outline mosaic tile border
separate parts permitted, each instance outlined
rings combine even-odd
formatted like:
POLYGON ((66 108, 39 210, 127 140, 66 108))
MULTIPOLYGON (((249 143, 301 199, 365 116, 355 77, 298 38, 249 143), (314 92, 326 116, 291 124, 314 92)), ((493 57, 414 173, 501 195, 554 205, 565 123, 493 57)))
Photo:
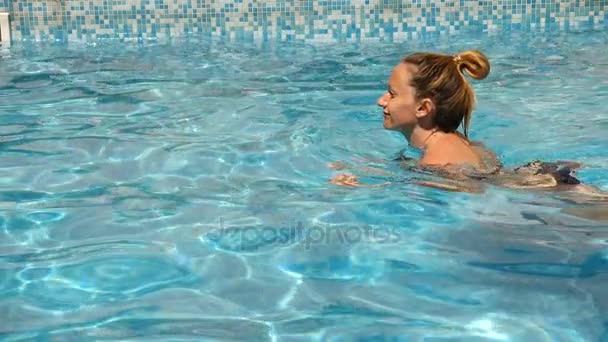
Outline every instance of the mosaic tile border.
POLYGON ((499 0, 495 1, 465 0, 236 0, 0 0, 0 11, 10 12, 13 40, 93 40, 99 38, 140 39, 173 37, 197 33, 227 37, 232 39, 326 41, 393 40, 409 39, 427 33, 450 33, 464 30, 486 32, 505 30, 576 30, 608 26, 608 0, 499 0))

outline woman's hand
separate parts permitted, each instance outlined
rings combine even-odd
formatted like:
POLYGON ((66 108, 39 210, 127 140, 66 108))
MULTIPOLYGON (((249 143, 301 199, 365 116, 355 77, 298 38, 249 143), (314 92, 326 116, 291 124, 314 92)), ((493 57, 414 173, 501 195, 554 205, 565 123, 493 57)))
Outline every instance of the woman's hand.
POLYGON ((386 182, 378 184, 366 184, 360 183, 357 176, 349 174, 340 174, 333 177, 329 182, 331 184, 347 187, 364 187, 368 188, 373 187, 378 187, 385 186, 390 184, 390 182, 386 182))
MULTIPOLYGON (((358 179, 360 177, 347 173, 342 173, 333 177, 329 182, 331 184, 348 187, 375 187, 384 186, 390 184, 389 182, 378 184, 361 184, 358 179)), ((379 168, 367 166, 360 166, 355 168, 360 172, 364 174, 378 176, 390 176, 390 173, 379 168)), ((347 170, 351 170, 355 167, 345 162, 339 161, 327 163, 328 168, 339 171, 347 170)), ((378 160, 364 159, 360 159, 359 162, 372 161, 378 162, 378 160)))
POLYGON ((335 176, 328 182, 335 185, 336 185, 348 187, 360 187, 363 185, 358 181, 358 177, 353 175, 347 174, 340 174, 335 176))

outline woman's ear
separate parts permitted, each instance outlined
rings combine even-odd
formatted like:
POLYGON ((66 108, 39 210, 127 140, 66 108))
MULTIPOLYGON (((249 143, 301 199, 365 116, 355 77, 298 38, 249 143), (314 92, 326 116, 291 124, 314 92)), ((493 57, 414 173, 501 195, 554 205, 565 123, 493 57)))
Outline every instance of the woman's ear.
POLYGON ((416 112, 416 117, 419 118, 423 118, 429 116, 433 113, 435 112, 435 106, 432 100, 428 98, 425 98, 418 102, 418 106, 416 112))

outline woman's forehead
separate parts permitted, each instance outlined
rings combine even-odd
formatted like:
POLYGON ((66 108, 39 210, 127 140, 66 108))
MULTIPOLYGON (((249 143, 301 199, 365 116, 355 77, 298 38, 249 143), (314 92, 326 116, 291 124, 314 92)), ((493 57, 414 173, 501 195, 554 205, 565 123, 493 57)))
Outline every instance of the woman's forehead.
POLYGON ((412 72, 410 66, 404 63, 400 63, 394 68, 389 81, 389 86, 396 88, 410 85, 411 76, 412 72))

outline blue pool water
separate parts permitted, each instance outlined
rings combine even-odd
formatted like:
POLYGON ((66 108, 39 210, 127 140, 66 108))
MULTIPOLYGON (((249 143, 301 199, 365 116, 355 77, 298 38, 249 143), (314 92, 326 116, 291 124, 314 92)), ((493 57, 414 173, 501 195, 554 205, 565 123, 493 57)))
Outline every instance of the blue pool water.
POLYGON ((561 210, 574 205, 549 194, 490 188, 482 195, 445 192, 412 184, 414 174, 389 161, 399 153, 417 155, 398 134, 382 130, 382 114, 374 102, 382 93, 393 65, 406 53, 424 49, 452 53, 475 47, 488 54, 493 68, 488 79, 474 83, 479 103, 471 126, 472 139, 484 141, 511 167, 532 160, 576 159, 586 165, 578 174, 583 181, 608 191, 608 113, 605 104, 608 100, 608 32, 439 37, 410 42, 318 45, 255 45, 196 39, 140 45, 113 41, 87 45, 17 45, 0 53, 0 340, 161 340, 340 341, 352 339, 454 341, 578 341, 607 340, 608 292, 608 223, 568 215, 561 210), (339 173, 326 165, 337 160, 353 164, 366 182, 394 182, 382 188, 351 189, 330 185, 327 180, 339 173), (377 176, 360 170, 371 165, 390 175, 377 176))

